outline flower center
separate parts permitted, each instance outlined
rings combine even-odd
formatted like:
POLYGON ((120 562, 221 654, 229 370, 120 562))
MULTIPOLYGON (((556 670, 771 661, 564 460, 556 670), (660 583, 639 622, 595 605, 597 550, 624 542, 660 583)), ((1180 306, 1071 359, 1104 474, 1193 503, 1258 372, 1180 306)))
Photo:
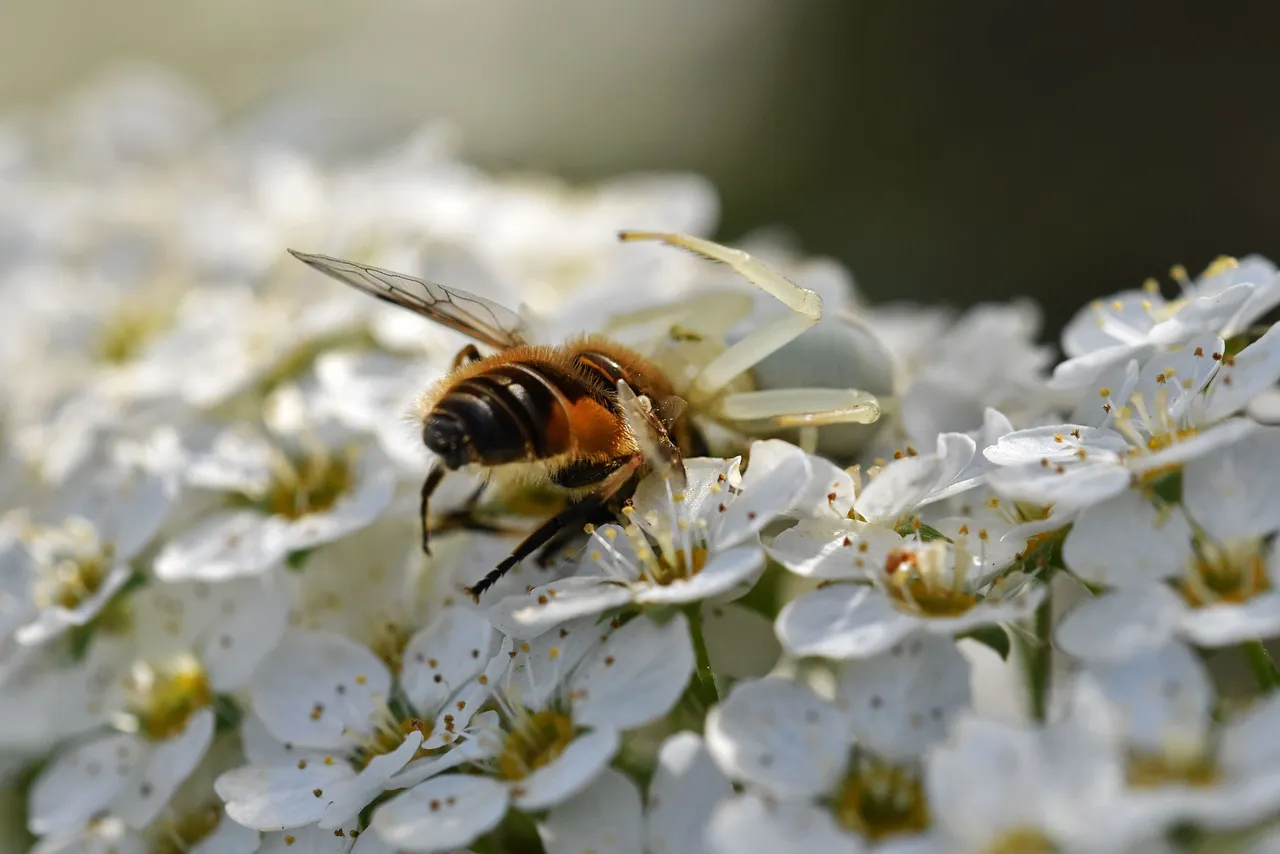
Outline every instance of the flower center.
POLYGON ((1199 747, 1170 745, 1167 749, 1152 751, 1130 750, 1126 758, 1126 778, 1129 785, 1135 788, 1153 788, 1165 785, 1181 785, 1195 787, 1207 787, 1215 784, 1220 777, 1220 773, 1211 753, 1199 747))
POLYGON ((1199 555, 1192 560, 1188 572, 1174 582, 1174 586, 1191 606, 1197 608, 1220 603, 1241 604, 1271 589, 1271 582, 1259 542, 1254 539, 1222 545, 1205 541, 1198 546, 1199 555))
POLYGON ((930 824, 928 806, 919 776, 913 771, 861 755, 855 762, 856 769, 841 785, 833 804, 836 821, 843 827, 856 832, 873 842, 894 835, 915 833, 925 830, 930 824))
POLYGON ((209 836, 218 826, 222 818, 223 810, 221 805, 214 803, 171 819, 161 821, 151 832, 153 836, 149 850, 153 854, 185 854, 197 844, 209 836))
POLYGON ((46 586, 40 598, 44 603, 72 611, 99 592, 107 577, 114 549, 113 544, 107 543, 95 552, 81 553, 64 552, 56 555, 52 563, 47 567, 46 586))
POLYGON ((182 732, 193 714, 213 704, 214 692, 202 667, 196 659, 188 656, 179 659, 159 669, 141 665, 126 681, 126 686, 134 696, 129 707, 140 733, 154 741, 166 740, 182 732))
POLYGON ((529 716, 518 724, 509 734, 496 764, 501 777, 508 780, 517 780, 525 778, 538 769, 548 765, 560 756, 574 737, 575 729, 572 720, 567 716, 556 711, 545 710, 529 716))
POLYGON ((132 300, 109 317, 100 329, 92 350, 98 361, 117 366, 130 362, 169 325, 173 317, 172 300, 163 299, 132 300))
MULTIPOLYGON (((430 737, 433 728, 431 723, 422 719, 410 717, 397 722, 376 727, 370 736, 361 743, 356 753, 354 764, 361 768, 365 767, 376 757, 394 752, 405 740, 406 736, 413 732, 421 733, 424 740, 430 737)), ((411 759, 415 760, 432 753, 420 747, 411 759)))
POLYGON ((325 512, 332 508, 337 501, 351 489, 354 479, 354 465, 353 454, 332 455, 326 449, 316 448, 307 453, 292 455, 281 453, 276 456, 273 477, 263 500, 265 507, 270 513, 289 519, 296 519, 309 514, 325 512))
POLYGON ((986 848, 984 854, 1055 854, 1058 848, 1042 832, 1036 829, 1027 827, 1020 827, 1008 831, 1002 834, 986 848))
POLYGON ((912 549, 893 549, 887 555, 884 567, 885 591, 891 600, 901 609, 925 617, 954 617, 966 613, 978 603, 978 596, 970 590, 966 580, 966 567, 969 557, 963 549, 952 550, 950 544, 931 542, 912 549))
POLYGON ((392 673, 401 673, 403 662, 404 651, 412 635, 412 631, 396 622, 386 621, 374 631, 369 646, 372 652, 385 664, 392 673))

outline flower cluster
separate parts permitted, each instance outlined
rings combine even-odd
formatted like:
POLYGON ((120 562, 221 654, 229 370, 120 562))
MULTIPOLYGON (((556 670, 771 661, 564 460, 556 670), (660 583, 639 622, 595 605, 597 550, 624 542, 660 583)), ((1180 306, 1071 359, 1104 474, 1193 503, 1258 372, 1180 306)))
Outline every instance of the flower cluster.
POLYGON ((1263 643, 1280 637, 1280 427, 1267 426, 1280 398, 1280 334, 1267 320, 1280 301, 1280 273, 1265 258, 1220 259, 1194 279, 1185 272, 1088 304, 1065 328, 1058 362, 1029 303, 981 305, 959 314, 916 306, 867 304, 838 264, 804 257, 766 234, 740 241, 752 258, 687 238, 730 264, 727 271, 663 246, 619 244, 620 229, 704 235, 715 226, 716 197, 696 176, 640 176, 584 187, 490 176, 463 162, 438 127, 356 161, 325 157, 282 129, 300 106, 287 104, 227 127, 182 84, 150 69, 122 69, 44 115, 0 122, 0 394, 0 768, 16 822, 0 838, 38 852, 501 852, 657 854, 836 852, 1004 854, 1272 850, 1280 843, 1280 677, 1263 643), (616 514, 520 563, 475 602, 467 592, 566 500, 540 484, 451 470, 430 502, 431 552, 421 550, 419 487, 430 462, 411 414, 415 395, 450 372, 465 337, 325 280, 284 254, 291 246, 392 268, 471 290, 521 311, 547 342, 585 331, 617 337, 668 371, 709 454, 651 466, 616 514), (1249 663, 1259 688, 1243 692, 1224 675, 1233 657, 1249 663))

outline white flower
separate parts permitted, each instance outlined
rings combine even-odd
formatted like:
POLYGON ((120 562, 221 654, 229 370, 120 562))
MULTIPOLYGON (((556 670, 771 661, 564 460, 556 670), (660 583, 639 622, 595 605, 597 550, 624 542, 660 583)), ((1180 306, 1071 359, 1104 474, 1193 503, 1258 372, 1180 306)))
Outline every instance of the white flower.
POLYGON ((712 821, 712 850, 768 850, 766 840, 787 840, 782 850, 805 851, 826 843, 857 851, 860 841, 876 843, 876 851, 931 851, 929 809, 922 785, 922 766, 932 748, 944 739, 953 717, 970 703, 969 666, 950 640, 920 634, 902 647, 868 660, 847 663, 839 670, 835 704, 824 702, 803 686, 774 678, 740 685, 707 718, 707 747, 726 775, 747 785, 747 794, 722 800, 712 821))
POLYGON ((6 621, 16 623, 16 641, 25 645, 44 644, 75 627, 84 627, 95 619, 135 574, 129 563, 148 545, 169 516, 178 496, 175 478, 111 460, 88 476, 87 482, 72 481, 47 515, 55 524, 33 528, 24 535, 28 556, 25 573, 14 571, 12 552, 2 581, 10 598, 6 621))
POLYGON ((76 828, 103 810, 120 817, 133 829, 146 828, 164 808, 176 789, 199 764, 214 736, 216 697, 243 687, 261 658, 274 646, 284 628, 287 602, 271 577, 211 587, 203 584, 153 585, 134 595, 126 635, 95 638, 88 661, 110 677, 93 701, 101 719, 110 719, 120 731, 104 735, 92 735, 62 753, 41 774, 33 786, 28 821, 32 831, 39 834, 76 828))
POLYGON ((1237 442, 1188 462, 1182 473, 1182 506, 1158 506, 1134 490, 1083 510, 1064 544, 1063 559, 1075 574, 1088 582, 1116 588, 1116 592, 1082 602, 1060 625, 1057 636, 1062 649, 1080 658, 1112 659, 1163 645, 1176 633, 1199 645, 1214 647, 1280 634, 1280 559, 1268 539, 1280 529, 1280 503, 1276 495, 1280 458, 1280 428, 1256 428, 1237 442))
POLYGON ((732 793, 732 783, 719 769, 709 753, 701 737, 691 732, 682 732, 669 737, 662 745, 657 758, 657 766, 651 782, 645 818, 648 851, 652 854, 698 854, 704 850, 703 841, 707 826, 717 805, 732 793))
POLYGON ((605 768, 589 787, 569 800, 552 808, 544 821, 539 823, 538 832, 547 854, 580 854, 585 851, 600 854, 644 854, 645 829, 640 791, 634 782, 619 772, 605 768))
POLYGON ((1030 616, 1044 596, 1043 585, 1021 572, 1005 572, 1026 546, 1015 537, 1003 538, 999 529, 971 526, 967 518, 938 520, 935 529, 939 536, 927 539, 920 533, 903 536, 883 527, 865 524, 847 534, 840 544, 849 561, 842 577, 855 583, 833 583, 797 597, 782 607, 775 624, 778 637, 787 651, 796 656, 815 655, 840 659, 868 657, 886 651, 919 630, 952 638, 981 627, 1014 622, 1030 616))
MULTIPOLYGON (((257 830, 278 830, 315 823, 326 829, 343 827, 385 790, 398 773, 435 773, 478 756, 475 744, 453 747, 473 735, 472 720, 486 693, 470 684, 491 657, 492 630, 482 617, 463 609, 448 609, 414 635, 400 651, 395 691, 392 672, 384 661, 368 649, 332 632, 291 631, 258 671, 250 687, 252 709, 267 731, 297 754, 285 762, 258 762, 220 776, 216 787, 233 819, 257 830)), ((488 716, 481 715, 474 727, 482 729, 488 716)))
POLYGON ((766 563, 758 532, 770 521, 807 498, 812 470, 808 455, 786 442, 774 440, 752 443, 746 474, 738 475, 738 460, 690 459, 685 462, 687 481, 685 488, 675 493, 670 480, 654 474, 638 486, 631 506, 624 508, 626 526, 607 525, 593 531, 583 564, 575 576, 532 589, 527 595, 504 599, 490 610, 490 618, 503 633, 522 638, 536 637, 564 621, 628 605, 685 605, 751 586, 766 563))
POLYGON ((1280 330, 1273 328, 1235 356, 1224 355, 1223 340, 1212 335, 1195 337, 1176 348, 1153 355, 1138 372, 1129 366, 1123 386, 1100 388, 1097 404, 1104 410, 1103 426, 1064 424, 1012 432, 985 450, 986 459, 1001 467, 988 477, 993 488, 1006 497, 1048 505, 1084 507, 1117 495, 1136 483, 1152 481, 1201 455, 1230 444, 1252 429, 1250 421, 1228 417, 1245 407, 1253 397, 1280 379, 1280 330))
MULTIPOLYGON (((487 771, 483 776, 446 774, 431 777, 376 809, 371 827, 398 850, 430 852, 465 845, 495 826, 511 806, 524 811, 544 810, 568 800, 596 780, 620 746, 620 730, 636 728, 664 716, 681 696, 693 671, 694 657, 683 615, 676 615, 662 627, 641 616, 603 637, 592 619, 579 620, 517 648, 509 638, 480 679, 498 707, 499 727, 478 737, 488 748, 475 762, 487 771)), ((407 786, 424 776, 405 771, 398 782, 407 786)))
POLYGON ((1247 711, 1230 716, 1223 724, 1214 722, 1215 693, 1207 671, 1192 651, 1179 644, 1174 644, 1115 664, 1091 666, 1078 680, 1073 693, 1073 715, 1084 720, 1123 756, 1130 794, 1124 802, 1134 821, 1192 822, 1213 828, 1248 827, 1276 813, 1280 800, 1280 696, 1269 694, 1247 711))
POLYGON ((1063 331, 1062 344, 1068 359, 1055 368, 1053 382, 1057 387, 1074 388, 1089 382, 1102 371, 1135 358, 1143 359, 1159 346, 1178 345, 1199 333, 1213 333, 1226 339, 1244 331, 1280 301, 1280 287, 1274 263, 1255 254, 1239 262, 1232 258, 1218 258, 1194 283, 1187 279, 1185 270, 1175 268, 1176 278, 1183 292, 1180 298, 1166 302, 1154 280, 1149 280, 1142 290, 1127 291, 1099 300, 1080 310, 1063 331))
POLYGON ((273 442, 251 431, 229 430, 218 435, 207 453, 196 455, 189 462, 187 479, 197 486, 206 486, 238 494, 249 507, 217 511, 167 543, 155 559, 155 574, 165 581, 192 580, 217 581, 264 572, 291 555, 342 538, 370 525, 392 500, 396 477, 387 458, 376 448, 368 445, 331 446, 315 434, 305 433, 301 440, 273 442))
POLYGON ((949 743, 935 751, 927 767, 925 788, 942 849, 959 854, 984 854, 995 851, 1058 851, 1088 854, 1132 852, 1162 829, 1123 805, 1125 773, 1110 751, 1079 730, 1060 725, 1038 730, 967 717, 956 724, 949 743))

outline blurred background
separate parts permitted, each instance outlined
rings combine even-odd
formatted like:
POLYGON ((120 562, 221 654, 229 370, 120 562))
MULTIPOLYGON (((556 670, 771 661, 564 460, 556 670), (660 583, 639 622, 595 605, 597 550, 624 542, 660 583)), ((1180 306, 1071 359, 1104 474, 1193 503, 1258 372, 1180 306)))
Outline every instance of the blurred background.
POLYGON ((188 4, 163 0, 2 0, 0 110, 39 108, 119 59, 154 59, 186 75, 234 119, 282 91, 324 93, 289 119, 313 151, 334 154, 385 140, 438 116, 455 121, 467 159, 494 170, 547 170, 580 180, 631 170, 694 170, 709 176, 722 191, 722 239, 766 224, 786 224, 810 251, 840 257, 871 297, 969 302, 1029 293, 1045 305, 1051 334, 1088 297, 1132 286, 1180 261, 1194 273, 1219 254, 1280 254, 1276 191, 1280 181, 1280 116, 1271 107, 1278 66, 1274 45, 1280 13, 1276 4, 1083 4, 722 0, 459 2, 455 0, 230 0, 188 4))

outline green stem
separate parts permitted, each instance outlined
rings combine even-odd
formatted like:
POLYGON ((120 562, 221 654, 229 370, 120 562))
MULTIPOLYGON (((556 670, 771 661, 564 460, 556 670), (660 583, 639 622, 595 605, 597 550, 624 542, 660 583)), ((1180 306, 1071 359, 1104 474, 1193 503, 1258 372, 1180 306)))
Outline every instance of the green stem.
POLYGON ((1242 648, 1253 672, 1258 686, 1264 693, 1280 688, 1280 673, 1266 648, 1259 639, 1242 643, 1242 648))
POLYGON ((686 609, 696 660, 695 684, 698 695, 705 709, 709 709, 720 701, 704 636, 700 604, 694 603, 686 609))
POLYGON ((1050 639, 1052 606, 1048 592, 1035 614, 1034 621, 1035 640, 1026 643, 1024 650, 1026 657, 1027 677, 1032 717, 1035 721, 1043 723, 1046 718, 1051 674, 1052 648, 1050 639))

